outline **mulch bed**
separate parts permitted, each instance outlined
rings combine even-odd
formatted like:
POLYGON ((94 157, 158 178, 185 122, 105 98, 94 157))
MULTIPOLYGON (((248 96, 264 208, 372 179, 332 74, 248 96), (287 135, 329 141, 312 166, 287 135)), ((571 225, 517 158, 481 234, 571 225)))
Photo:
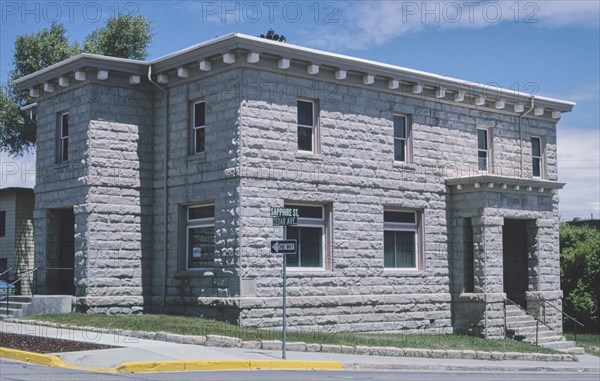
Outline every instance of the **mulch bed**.
POLYGON ((40 353, 53 353, 79 351, 115 348, 114 346, 98 344, 89 342, 82 342, 36 336, 7 333, 0 332, 0 347, 15 349, 25 351, 40 353))

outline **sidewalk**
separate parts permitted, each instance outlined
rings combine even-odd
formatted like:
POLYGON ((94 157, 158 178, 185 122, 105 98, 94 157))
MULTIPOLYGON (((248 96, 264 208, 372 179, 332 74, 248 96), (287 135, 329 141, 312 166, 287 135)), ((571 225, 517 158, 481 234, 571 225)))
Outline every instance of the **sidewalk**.
POLYGON ((600 373, 600 358, 588 355, 577 356, 579 362, 521 361, 506 361, 421 358, 357 355, 315 352, 287 352, 287 360, 281 360, 281 351, 253 349, 210 347, 200 345, 180 344, 161 341, 141 339, 77 329, 65 329, 10 322, 0 322, 0 331, 4 332, 97 343, 117 346, 120 348, 74 352, 35 356, 30 353, 3 349, 0 356, 13 359, 66 368, 82 369, 105 372, 144 372, 198 370, 281 369, 308 369, 331 370, 342 369, 373 370, 470 371, 505 372, 579 372, 600 373))

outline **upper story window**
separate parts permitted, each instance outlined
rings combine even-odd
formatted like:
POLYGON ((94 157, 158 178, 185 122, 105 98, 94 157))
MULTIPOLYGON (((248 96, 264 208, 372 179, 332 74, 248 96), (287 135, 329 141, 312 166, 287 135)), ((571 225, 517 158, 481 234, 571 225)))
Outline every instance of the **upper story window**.
POLYGON ((199 101, 193 103, 192 111, 191 136, 191 154, 196 154, 200 153, 205 152, 205 112, 206 110, 205 101, 199 101))
POLYGON ((58 131, 58 153, 57 157, 59 163, 69 161, 69 116, 68 112, 59 114, 58 131))
POLYGON ((384 268, 397 268, 411 270, 418 270, 420 265, 420 242, 419 238, 420 234, 420 217, 418 212, 407 210, 384 210, 384 268))
POLYGON ((488 129, 478 128, 477 131, 478 157, 478 171, 491 171, 490 165, 491 147, 491 142, 488 129))
POLYGON ((215 212, 214 205, 194 205, 186 207, 185 211, 186 213, 186 269, 205 269, 214 267, 215 243, 215 212))
POLYGON ((393 121, 394 125, 394 160, 404 162, 411 162, 411 129, 409 121, 409 117, 405 115, 394 115, 393 121))
POLYGON ((317 118, 316 105, 315 101, 303 100, 297 100, 297 133, 298 151, 306 151, 316 153, 317 139, 317 118))
POLYGON ((0 237, 4 237, 6 234, 6 211, 0 211, 0 237))
POLYGON ((544 177, 544 168, 543 143, 541 137, 531 137, 531 145, 532 167, 532 173, 533 177, 544 177))
POLYGON ((287 205, 286 203, 285 208, 298 208, 298 224, 293 226, 287 226, 285 232, 286 239, 293 239, 297 240, 297 255, 286 255, 286 266, 295 267, 324 268, 324 257, 326 226, 325 206, 319 205, 287 205))

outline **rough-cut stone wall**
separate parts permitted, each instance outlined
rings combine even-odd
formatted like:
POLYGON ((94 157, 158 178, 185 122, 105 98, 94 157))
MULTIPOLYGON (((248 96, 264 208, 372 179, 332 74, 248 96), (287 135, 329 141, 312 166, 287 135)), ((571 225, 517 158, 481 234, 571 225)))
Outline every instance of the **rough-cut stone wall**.
MULTIPOLYGON (((476 247, 475 292, 486 294, 481 321, 487 324, 486 337, 503 336, 502 227, 504 217, 555 218, 555 209, 538 212, 535 205, 525 203, 509 211, 499 204, 493 212, 485 212, 487 207, 505 196, 495 194, 491 196, 474 194, 466 196, 463 210, 453 211, 454 198, 449 195, 444 182, 446 178, 477 175, 476 127, 490 127, 493 144, 493 173, 506 176, 520 175, 518 119, 511 115, 490 112, 403 94, 372 91, 362 87, 247 69, 244 73, 243 84, 268 83, 270 91, 249 93, 242 101, 242 174, 241 195, 242 293, 253 308, 243 308, 239 319, 243 325, 276 326, 280 324, 281 258, 270 254, 268 241, 282 237, 282 228, 270 226, 269 206, 281 206, 287 201, 319 203, 330 207, 333 231, 324 271, 294 270, 288 272, 288 286, 290 325, 298 327, 328 326, 338 330, 452 330, 451 292, 461 287, 462 267, 448 250, 464 232, 452 228, 458 217, 483 217, 474 222, 476 247), (422 210, 424 223, 423 270, 418 272, 394 271, 383 268, 383 210, 387 205, 422 210), (299 97, 318 100, 320 155, 298 152, 296 144, 296 102, 299 97), (412 120, 413 163, 393 162, 393 113, 409 114, 412 120)), ((552 123, 524 119, 524 177, 531 177, 529 137, 532 133, 545 136, 549 178, 555 179, 555 132, 552 123)), ((555 282, 546 286, 555 290, 560 286, 555 282)))
MULTIPOLYGON (((77 302, 81 309, 96 312, 133 312, 142 310, 144 305, 143 292, 143 261, 150 253, 143 248, 150 239, 151 180, 152 142, 153 121, 149 112, 152 108, 151 94, 144 90, 119 86, 114 83, 104 84, 88 82, 61 92, 40 103, 38 111, 38 147, 36 189, 36 222, 37 262, 39 267, 59 267, 65 261, 55 257, 68 254, 61 248, 66 242, 59 242, 60 233, 56 225, 62 223, 55 209, 73 208, 75 228, 74 241, 74 272, 77 302), (58 113, 69 111, 69 162, 56 164, 57 124, 58 113)), ((52 279, 44 279, 50 272, 42 269, 38 279, 42 284, 47 284, 46 291, 52 291, 52 279)), ((68 276, 66 272, 54 274, 54 278, 68 276)))
POLYGON ((154 188, 153 251, 154 255, 152 280, 154 293, 153 303, 157 310, 198 315, 235 321, 238 315, 219 308, 207 308, 198 303, 198 298, 239 296, 239 176, 237 176, 239 155, 239 92, 236 88, 239 70, 232 70, 200 80, 196 79, 173 85, 168 91, 168 153, 168 245, 165 300, 162 300, 164 273, 164 223, 163 219, 164 173, 163 165, 165 146, 163 122, 165 96, 158 92, 153 112, 156 125, 154 133, 154 188), (215 203, 215 256, 214 267, 206 270, 186 270, 185 263, 185 206, 196 203, 215 203), (204 100, 206 107, 205 131, 206 135, 206 151, 202 154, 192 155, 190 149, 191 105, 197 100, 204 100))
POLYGON ((262 327, 278 327, 281 323, 281 257, 270 254, 269 240, 283 238, 282 227, 273 227, 268 208, 293 201, 325 205, 329 226, 323 270, 291 269, 288 274, 289 318, 291 329, 316 328, 332 330, 396 330, 448 332, 457 327, 483 329, 488 337, 502 336, 502 227, 505 217, 535 220, 532 253, 538 264, 529 268, 530 292, 542 292, 559 305, 557 196, 498 190, 452 190, 446 186, 446 179, 477 175, 477 127, 489 128, 492 143, 491 174, 531 178, 530 136, 544 137, 548 180, 556 180, 556 134, 554 122, 528 117, 521 120, 508 111, 493 112, 434 98, 432 94, 414 95, 409 89, 375 90, 354 77, 335 82, 327 71, 311 77, 294 65, 285 73, 273 71, 275 61, 261 57, 260 63, 228 66, 216 61, 211 73, 172 79, 165 91, 120 87, 114 82, 88 82, 40 101, 36 202, 36 242, 40 242, 39 263, 46 265, 46 248, 56 236, 51 208, 74 207, 76 276, 79 304, 95 312, 135 312, 149 306, 160 311, 204 315, 262 327), (388 207, 418 210, 422 221, 420 270, 414 271, 383 269, 383 210, 388 207), (193 271, 185 269, 185 206, 208 202, 215 204, 215 263, 212 269, 193 271), (316 101, 318 109, 318 155, 297 151, 296 101, 299 97, 316 101), (412 123, 412 160, 405 163, 394 162, 393 116, 397 113, 408 115, 412 123), (206 100, 206 154, 189 154, 191 101, 206 100), (473 219, 475 295, 464 298, 464 259, 460 251, 464 244, 464 217, 473 219), (55 165, 57 113, 70 111, 70 162, 55 165), (476 313, 468 312, 468 305, 476 305, 476 313))
MULTIPOLYGON (((60 221, 53 209, 66 208, 84 204, 88 189, 85 180, 86 173, 87 131, 90 119, 90 94, 88 86, 81 85, 64 89, 38 100, 36 151, 36 173, 34 221, 35 267, 42 268, 37 273, 38 292, 43 293, 53 292, 57 277, 65 275, 52 271, 45 270, 45 268, 56 268, 61 266, 62 251, 59 236, 60 221), (59 113, 69 111, 69 148, 70 161, 65 163, 57 163, 57 125, 59 113)), ((84 233, 79 233, 72 239, 76 248, 85 248, 84 233)), ((77 219, 79 228, 86 226, 80 215, 77 219)), ((79 249, 80 257, 83 252, 79 249)), ((74 261, 80 262, 81 258, 74 261)))

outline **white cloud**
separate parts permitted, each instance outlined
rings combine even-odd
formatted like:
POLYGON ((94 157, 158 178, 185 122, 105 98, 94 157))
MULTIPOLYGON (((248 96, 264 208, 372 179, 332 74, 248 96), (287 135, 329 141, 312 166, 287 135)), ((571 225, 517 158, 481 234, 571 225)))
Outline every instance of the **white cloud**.
POLYGON ((598 27, 600 22, 600 2, 596 0, 566 1, 553 1, 548 0, 544 1, 539 1, 535 2, 538 11, 536 18, 546 26, 552 27, 577 26, 598 27))
POLYGON ((526 24, 536 27, 552 28, 570 26, 599 27, 600 2, 596 1, 449 1, 408 1, 375 0, 371 1, 339 2, 343 15, 340 25, 325 26, 307 33, 319 34, 319 38, 309 39, 322 48, 336 50, 343 47, 364 48, 383 44, 393 39, 407 34, 420 32, 425 29, 480 28, 495 26, 505 23, 526 24), (323 33, 323 29, 327 29, 327 33, 323 33))
POLYGON ((35 153, 30 153, 18 158, 9 157, 5 152, 0 151, 0 188, 17 187, 27 187, 32 188, 35 184, 35 153))
POLYGON ((575 217, 588 218, 592 212, 595 218, 600 217, 600 131, 596 129, 573 128, 566 126, 559 126, 557 133, 558 147, 559 181, 568 183, 560 193, 560 202, 559 206, 561 218, 569 220, 575 217))

